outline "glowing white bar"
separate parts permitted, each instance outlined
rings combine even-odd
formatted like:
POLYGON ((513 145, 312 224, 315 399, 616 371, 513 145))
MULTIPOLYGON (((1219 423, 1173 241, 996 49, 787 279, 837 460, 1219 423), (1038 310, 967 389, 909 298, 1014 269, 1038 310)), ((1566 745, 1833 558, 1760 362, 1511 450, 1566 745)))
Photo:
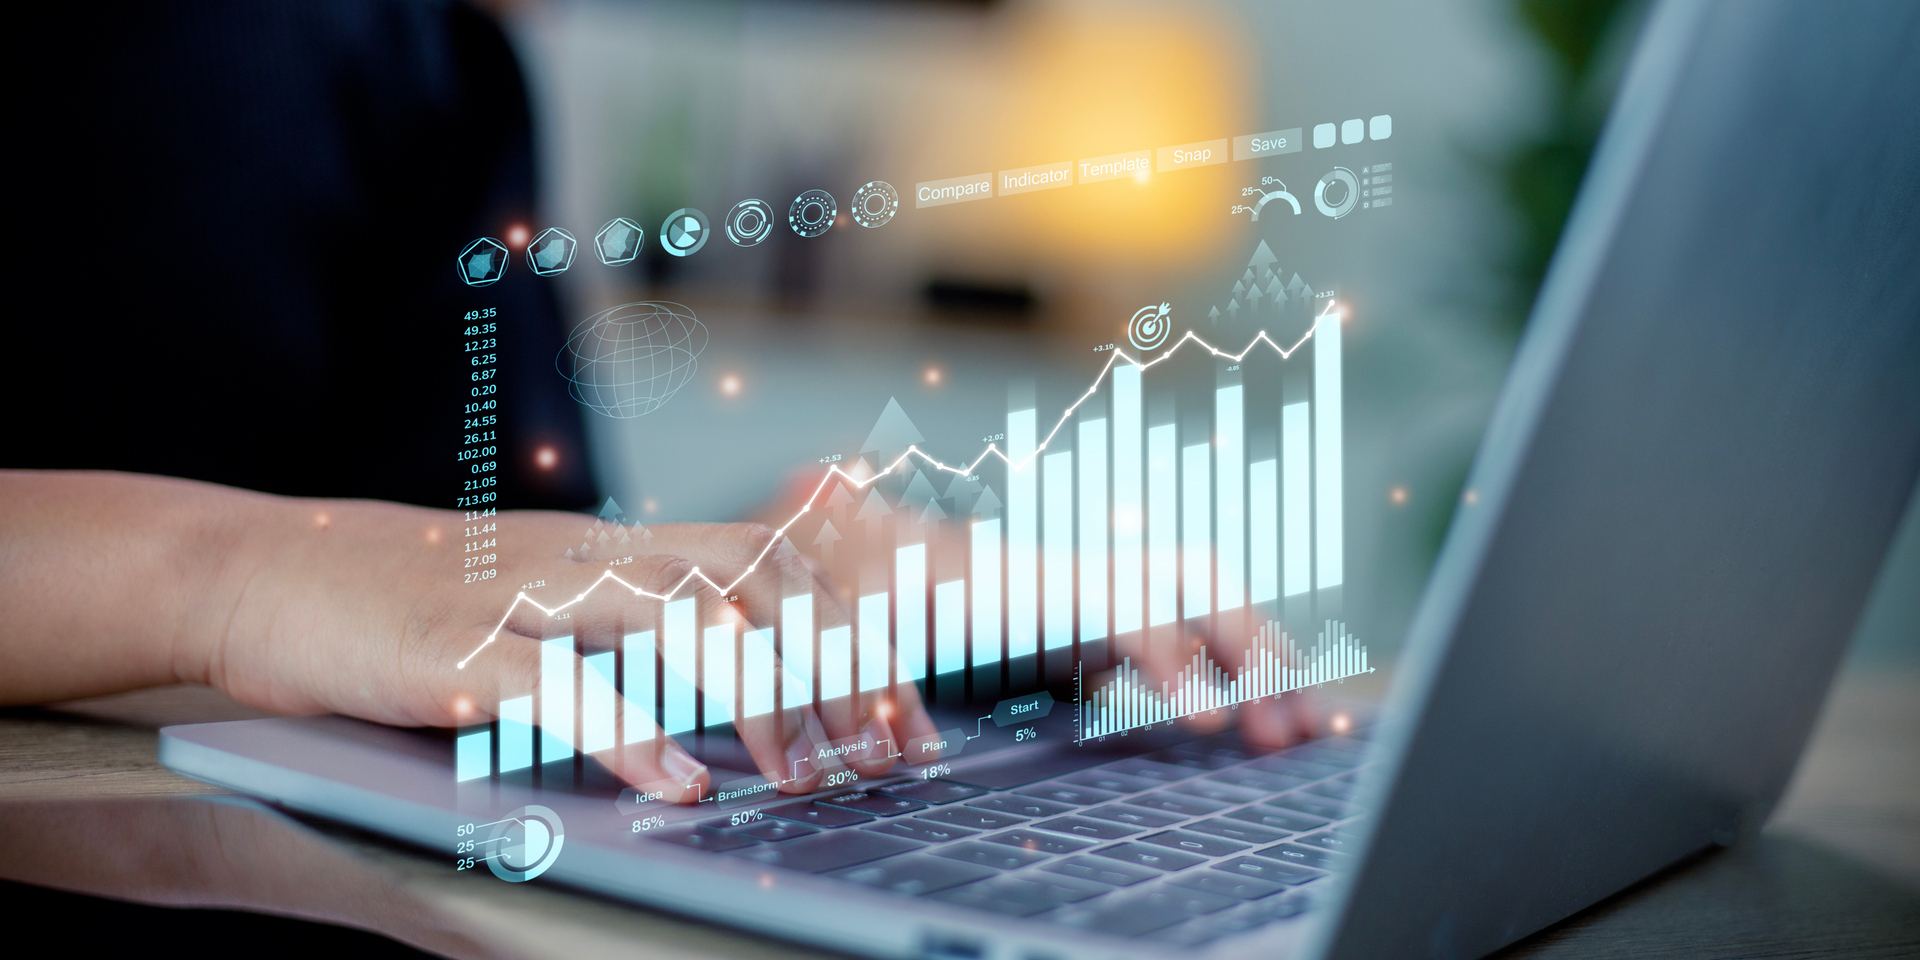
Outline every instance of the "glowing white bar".
POLYGON ((1254 603, 1268 602, 1279 598, 1279 534, 1277 464, 1276 460, 1261 460, 1249 465, 1249 490, 1250 496, 1249 517, 1251 532, 1249 545, 1250 601, 1254 603))
POLYGON ((541 759, 543 763, 572 756, 574 752, 575 682, 573 637, 551 639, 542 644, 541 669, 541 759))
POLYGON ((859 689, 864 691, 884 688, 888 684, 890 664, 889 623, 890 594, 883 593, 861 597, 858 602, 859 648, 859 689))
POLYGON ((1323 589, 1343 583, 1343 480, 1341 355, 1342 339, 1339 313, 1335 312, 1321 321, 1312 339, 1314 352, 1315 452, 1315 501, 1317 545, 1316 586, 1323 589))
POLYGON ((594 753, 613 748, 617 743, 615 725, 615 705, 617 697, 615 682, 617 670, 615 653, 610 651, 585 657, 581 680, 581 752, 594 753))
POLYGON ((709 624, 704 633, 704 662, 702 667, 704 702, 703 725, 709 727, 733 721, 735 713, 736 680, 734 647, 736 630, 735 623, 709 624))
POLYGON ((1112 368, 1113 428, 1113 448, 1114 632, 1121 633, 1137 630, 1142 627, 1143 535, 1142 446, 1143 424, 1140 369, 1131 363, 1119 362, 1112 368))
POLYGON ((1011 659, 1036 653, 1038 624, 1037 487, 1040 464, 1032 458, 1036 444, 1035 410, 1010 411, 1007 422, 1008 490, 1006 513, 1008 544, 1008 599, 1007 652, 1011 659))
POLYGON ((1070 646, 1072 641, 1074 585, 1073 526, 1073 452, 1065 451, 1043 457, 1044 483, 1044 524, 1043 541, 1045 581, 1045 619, 1044 642, 1047 649, 1070 646))
POLYGON ((1175 458, 1176 429, 1173 424, 1150 428, 1147 433, 1148 541, 1148 613, 1150 626, 1170 623, 1178 619, 1177 598, 1177 499, 1175 458))
POLYGON ((973 573, 972 662, 978 664, 998 662, 1001 658, 1001 520, 993 519, 974 522, 972 526, 971 564, 973 573))
POLYGON ((951 673, 965 668, 966 580, 958 580, 936 585, 934 591, 935 656, 934 673, 939 674, 951 673))
POLYGON ((784 685, 782 702, 788 709, 812 702, 814 667, 813 596, 785 597, 782 607, 781 658, 788 678, 784 685))
POLYGON ((1184 563, 1183 616, 1189 618, 1210 613, 1212 569, 1211 462, 1211 444, 1190 445, 1182 450, 1183 498, 1183 555, 1184 563))
POLYGON ((533 764, 533 697, 529 695, 501 701, 499 711, 499 771, 504 773, 527 768, 533 764))
POLYGON ((775 633, 772 627, 744 632, 741 644, 742 716, 750 718, 772 712, 775 708, 775 664, 777 659, 774 647, 775 633))
POLYGON ((490 730, 482 729, 476 732, 459 736, 456 740, 456 783, 489 776, 492 759, 491 752, 492 735, 490 730))
POLYGON ((653 739, 656 731, 655 710, 657 695, 655 672, 657 654, 654 630, 625 635, 624 641, 624 671, 623 694, 627 702, 624 720, 624 742, 631 743, 653 739))
MULTIPOLYGON (((851 629, 848 625, 820 631, 819 645, 820 663, 820 697, 824 701, 845 697, 851 694, 852 672, 851 647, 852 642, 851 629)), ((860 605, 865 606, 865 597, 860 605)))
POLYGON ((1244 602, 1245 566, 1244 559, 1244 422, 1243 387, 1236 385, 1217 389, 1215 427, 1217 450, 1217 523, 1216 538, 1218 610, 1238 609, 1244 602))
POLYGON ((665 668, 663 675, 663 729, 669 736, 692 731, 696 725, 695 695, 697 674, 696 667, 699 638, 695 600, 690 597, 665 603, 663 617, 663 657, 665 668))
POLYGON ((895 639, 895 652, 900 683, 923 679, 926 675, 927 583, 926 544, 917 544, 897 548, 895 586, 897 596, 895 639))
POLYGON ((1283 579, 1285 596, 1307 593, 1311 589, 1310 434, 1308 402, 1299 402, 1282 407, 1282 511, 1284 551, 1283 579))
POLYGON ((1077 446, 1079 454, 1079 633, 1083 642, 1107 637, 1108 580, 1107 420, 1101 419, 1079 423, 1077 446))

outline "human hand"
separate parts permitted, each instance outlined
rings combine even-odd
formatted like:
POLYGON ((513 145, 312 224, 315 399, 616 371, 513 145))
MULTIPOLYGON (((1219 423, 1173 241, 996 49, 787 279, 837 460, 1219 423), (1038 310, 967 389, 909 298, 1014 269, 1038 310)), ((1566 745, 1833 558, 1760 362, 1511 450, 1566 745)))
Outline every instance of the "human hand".
MULTIPOLYGON (((843 608, 822 576, 800 555, 767 550, 774 531, 756 524, 654 525, 644 550, 618 566, 562 557, 584 523, 578 515, 522 512, 496 515, 498 586, 463 584, 458 560, 464 543, 461 515, 381 503, 311 503, 303 530, 269 551, 237 604, 232 625, 204 653, 209 678, 241 701, 284 712, 334 711, 394 724, 452 725, 477 722, 497 712, 500 700, 533 692, 540 671, 543 639, 572 635, 583 653, 614 649, 636 629, 656 629, 666 596, 695 597, 700 625, 732 622, 750 629, 777 623, 785 598, 812 595, 817 625, 825 629, 848 621, 843 608), (512 602, 521 585, 537 583, 525 596, 543 599, 554 616, 529 601, 512 602), (723 599, 713 585, 731 588, 723 599)), ((885 691, 736 720, 735 730, 764 775, 790 793, 812 790, 830 769, 811 760, 815 743, 858 736, 899 749, 900 739, 935 733, 911 683, 885 691)), ((591 755, 627 782, 682 801, 696 799, 713 789, 705 768, 655 728, 651 737, 591 755)), ((873 776, 891 767, 893 760, 881 755, 852 762, 854 771, 873 776)), ((639 710, 652 725, 652 690, 640 705, 624 701, 621 712, 639 710)), ((812 701, 788 691, 787 703, 812 701)))
MULTIPOLYGON (((566 558, 586 521, 571 513, 504 512, 490 519, 497 577, 464 583, 465 523, 460 513, 365 501, 295 500, 196 483, 128 475, 16 472, 0 475, 7 535, 0 543, 0 599, 11 613, 0 648, 0 703, 39 703, 179 681, 208 683, 249 705, 287 714, 335 712, 388 724, 450 726, 481 722, 494 715, 501 700, 534 692, 545 639, 572 635, 584 653, 613 648, 639 623, 654 628, 667 594, 696 597, 698 624, 773 625, 787 597, 812 596, 817 628, 847 623, 844 606, 809 561, 791 552, 762 554, 773 532, 759 525, 659 525, 627 564, 566 558), (586 593, 556 618, 515 597, 527 583, 526 594, 554 608, 586 593), (732 586, 727 599, 688 577, 696 569, 714 583, 732 586), (635 588, 599 582, 611 571, 635 588)), ((894 748, 851 763, 864 776, 889 769, 903 739, 936 732, 910 683, 818 705, 788 692, 795 709, 738 720, 735 728, 763 774, 790 792, 808 792, 831 769, 800 761, 815 743, 863 735, 894 748)), ((684 801, 706 795, 713 785, 705 768, 656 729, 653 738, 591 755, 626 781, 684 801)), ((638 711, 652 718, 651 690, 638 711)))

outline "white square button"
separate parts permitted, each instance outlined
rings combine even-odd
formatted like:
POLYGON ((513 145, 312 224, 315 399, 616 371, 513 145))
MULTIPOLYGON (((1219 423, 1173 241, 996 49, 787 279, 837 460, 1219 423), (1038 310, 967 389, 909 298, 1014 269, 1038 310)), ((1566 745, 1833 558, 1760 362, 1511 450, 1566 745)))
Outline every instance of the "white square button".
POLYGON ((1369 121, 1369 135, 1371 140, 1381 140, 1388 139, 1392 133, 1392 120, 1390 115, 1379 115, 1372 117, 1369 121))
POLYGON ((1316 149, 1323 149, 1333 146, 1335 142, 1335 125, 1331 123, 1323 123, 1315 126, 1313 132, 1313 144, 1316 149))
POLYGON ((1359 119, 1351 119, 1341 124, 1341 143, 1346 144, 1351 144, 1359 142, 1364 139, 1365 126, 1363 121, 1359 119))

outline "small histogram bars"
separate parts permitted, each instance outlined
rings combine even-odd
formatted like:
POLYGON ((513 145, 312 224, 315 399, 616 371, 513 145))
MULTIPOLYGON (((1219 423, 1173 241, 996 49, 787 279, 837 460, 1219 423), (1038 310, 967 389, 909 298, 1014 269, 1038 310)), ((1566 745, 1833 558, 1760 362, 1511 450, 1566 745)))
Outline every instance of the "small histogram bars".
POLYGON ((1269 621, 1254 639, 1245 664, 1231 675, 1211 658, 1204 648, 1173 678, 1151 687, 1127 657, 1112 680, 1083 696, 1079 735, 1083 741, 1147 726, 1371 672, 1366 646, 1357 645, 1343 622, 1328 619, 1315 644, 1304 648, 1275 621, 1269 621))

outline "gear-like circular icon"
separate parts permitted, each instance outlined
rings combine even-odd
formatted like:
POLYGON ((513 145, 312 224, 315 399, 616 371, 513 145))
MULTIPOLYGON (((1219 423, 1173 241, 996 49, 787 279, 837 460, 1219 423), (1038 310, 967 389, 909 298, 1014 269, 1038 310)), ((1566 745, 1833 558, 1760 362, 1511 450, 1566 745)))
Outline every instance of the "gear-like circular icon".
POLYGON ((498 878, 511 882, 522 882, 534 879, 550 868, 560 854, 564 839, 564 829, 558 814, 550 808, 539 805, 529 805, 517 809, 494 825, 487 843, 486 863, 498 878))
POLYGON ((854 195, 851 212, 855 222, 866 228, 875 228, 885 225, 895 216, 899 208, 899 195, 892 185, 884 181, 874 181, 863 184, 854 195))
POLYGON ((1359 197, 1358 181, 1353 172, 1343 167, 1336 167, 1320 178, 1315 187, 1314 195, 1316 207, 1324 215, 1335 219, 1346 216, 1354 207, 1359 197))
POLYGON ((727 216, 725 228, 728 239, 739 246, 750 246, 759 244, 771 235, 773 214, 769 204, 759 199, 746 199, 735 205, 727 216))
POLYGON ((1163 303, 1156 305, 1150 304, 1139 309, 1130 320, 1128 326, 1128 337, 1133 346, 1142 351, 1151 350, 1162 345, 1170 333, 1171 325, 1169 316, 1170 304, 1163 303))
POLYGON ((837 204, 834 198, 824 190, 812 189, 797 196, 790 206, 788 216, 789 224, 796 234, 806 238, 815 238, 821 236, 831 228, 837 215, 837 204))

